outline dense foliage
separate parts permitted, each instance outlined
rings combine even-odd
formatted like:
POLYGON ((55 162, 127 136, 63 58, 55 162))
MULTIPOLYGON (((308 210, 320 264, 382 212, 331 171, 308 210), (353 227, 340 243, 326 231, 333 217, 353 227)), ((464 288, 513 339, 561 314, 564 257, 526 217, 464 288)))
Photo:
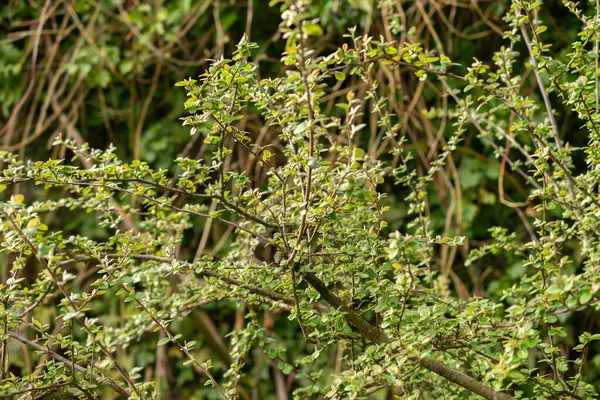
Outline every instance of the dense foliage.
POLYGON ((0 73, 6 83, 0 97, 4 115, 0 213, 2 270, 0 292, 0 395, 5 398, 296 398, 517 399, 593 399, 600 390, 600 334, 597 320, 600 291, 599 83, 598 48, 600 21, 597 5, 564 1, 562 6, 522 0, 492 2, 485 10, 480 3, 299 1, 264 3, 177 2, 14 2, 0 10, 7 32, 0 40, 0 73), (54 144, 50 154, 38 144, 42 138, 54 144), (279 16, 281 24, 266 26, 269 17, 279 16))

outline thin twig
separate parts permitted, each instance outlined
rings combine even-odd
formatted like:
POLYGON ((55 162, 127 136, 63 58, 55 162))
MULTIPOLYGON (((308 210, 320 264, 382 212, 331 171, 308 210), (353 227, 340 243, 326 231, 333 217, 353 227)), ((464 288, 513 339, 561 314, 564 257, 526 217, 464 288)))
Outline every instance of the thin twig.
MULTIPOLYGON (((9 332, 8 336, 37 350, 46 354, 56 360, 63 363, 71 369, 74 369, 85 374, 88 372, 86 368, 74 363, 49 349, 19 335, 15 333, 9 332)), ((122 387, 113 382, 107 381, 109 382, 104 382, 104 384, 122 395, 129 397, 130 393, 122 387)))

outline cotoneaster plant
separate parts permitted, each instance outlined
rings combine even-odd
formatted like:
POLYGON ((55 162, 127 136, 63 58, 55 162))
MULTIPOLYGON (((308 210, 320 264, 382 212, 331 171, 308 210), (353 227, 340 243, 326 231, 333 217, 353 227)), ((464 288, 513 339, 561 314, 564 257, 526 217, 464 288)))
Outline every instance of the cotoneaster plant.
MULTIPOLYGON (((545 29, 536 17, 542 3, 514 0, 506 16, 505 46, 495 54, 493 66, 478 61, 465 68, 415 42, 369 37, 350 28, 347 44, 327 56, 316 56, 312 46, 324 34, 317 20, 312 20, 303 1, 283 2, 280 31, 285 44, 281 77, 262 77, 251 52, 257 45, 242 38, 231 57, 215 60, 202 76, 177 83, 187 91, 185 126, 202 137, 207 149, 201 159, 178 158, 172 171, 152 169, 145 161, 120 161, 113 148, 98 150, 61 138, 54 143, 69 148, 71 160, 26 161, 8 152, 2 153, 1 186, 35 187, 48 193, 47 200, 33 201, 18 193, 0 203, 3 257, 10 259, 10 273, 0 290, 0 394, 7 399, 46 396, 89 398, 107 395, 146 399, 160 397, 152 380, 144 379, 140 366, 123 365, 121 352, 134 350, 142 337, 156 339, 155 345, 174 348, 210 387, 206 396, 228 399, 240 398, 250 352, 257 348, 276 361, 283 374, 295 374, 294 398, 365 398, 389 387, 402 399, 593 399, 597 389, 585 381, 582 365, 600 333, 582 332, 575 343, 566 341, 565 316, 582 309, 597 309, 600 284, 598 116, 598 72, 593 51, 600 24, 596 16, 585 16, 572 1, 564 4, 580 21, 582 29, 570 56, 554 55, 543 39, 545 29), (470 248, 461 235, 448 237, 432 229, 429 211, 432 181, 446 174, 445 164, 468 130, 476 130, 481 141, 526 182, 532 209, 522 220, 530 235, 523 237, 500 227, 491 230, 488 244, 470 248), (410 71, 445 92, 452 108, 431 111, 432 121, 447 120, 438 156, 419 170, 393 102, 372 77, 380 69, 410 71), (175 326, 178 319, 211 302, 247 307, 244 326, 230 334, 230 369, 214 376, 210 361, 175 326), (459 246, 465 253, 463 268, 483 263, 492 265, 500 254, 521 260, 526 272, 498 296, 465 296, 452 282, 454 271, 440 264, 440 250, 459 246), (235 232, 235 241, 220 256, 180 254, 186 232, 199 217, 227 225, 235 232), (91 212, 107 236, 63 235, 59 224, 50 230, 44 216, 56 212, 91 212), (259 317, 264 309, 286 316, 297 328, 295 340, 303 356, 287 363, 284 344, 267 332, 259 317), (577 115, 588 143, 576 150, 559 134, 555 102, 577 115), (278 142, 259 146, 241 124, 247 114, 257 114, 278 137, 278 142), (389 228, 387 199, 390 193, 405 193, 408 223, 394 231, 389 228), (234 147, 257 161, 265 179, 260 182, 230 167, 234 147), (358 138, 373 122, 387 151, 375 155, 357 146, 358 138), (123 322, 98 312, 96 306, 108 297, 122 298, 123 322), (17 357, 35 358, 37 368, 17 376, 7 367, 17 357), (535 77, 539 93, 520 93, 518 69, 535 77), (350 87, 334 108, 326 107, 325 97, 334 85, 350 87), (90 270, 94 279, 84 290, 73 291, 75 281, 90 270), (330 355, 337 354, 335 375, 322 373, 330 355), (348 82, 361 82, 368 88, 359 97, 348 82), (573 157, 585 157, 585 168, 576 170, 573 157), (48 307, 59 310, 56 320, 47 319, 48 307), (77 167, 76 158, 88 167, 77 167)), ((382 13, 390 26, 401 26, 398 14, 382 13)))

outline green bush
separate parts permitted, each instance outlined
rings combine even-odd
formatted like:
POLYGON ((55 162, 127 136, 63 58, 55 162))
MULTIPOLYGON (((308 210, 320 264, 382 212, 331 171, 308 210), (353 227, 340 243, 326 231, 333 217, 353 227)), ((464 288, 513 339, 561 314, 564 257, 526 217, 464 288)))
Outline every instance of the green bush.
MULTIPOLYGON (((565 1, 562 10, 580 31, 564 46, 550 46, 556 34, 543 24, 555 14, 539 2, 515 0, 505 9, 503 41, 485 62, 459 63, 449 57, 430 21, 407 30, 402 6, 383 1, 375 8, 354 8, 335 14, 335 3, 276 2, 282 21, 275 39, 281 62, 262 67, 256 45, 244 33, 229 58, 216 58, 199 78, 180 80, 171 91, 186 94, 183 128, 192 135, 190 147, 202 141, 196 158, 186 151, 171 166, 160 153, 174 150, 160 130, 134 133, 129 163, 112 147, 100 151, 71 136, 55 136, 54 145, 66 156, 37 161, 6 151, 1 153, 0 189, 7 194, 0 205, 1 245, 6 270, 0 290, 0 394, 7 398, 178 398, 288 398, 363 398, 386 395, 409 399, 468 398, 503 399, 591 399, 599 396, 597 315, 600 284, 599 107, 598 10, 565 1), (339 47, 329 49, 322 44, 341 27, 348 28, 339 47), (158 153, 150 162, 137 160, 142 142, 158 153), (380 38, 361 31, 373 21, 382 32, 380 38), (216 327, 207 314, 235 318, 216 327), (225 228, 218 237, 208 237, 212 223, 225 228), (261 384, 267 362, 274 384, 261 384), (430 29, 431 39, 417 40, 424 25, 430 29), (354 17, 361 27, 348 27, 354 17)), ((177 13, 167 7, 158 21, 176 20, 177 13)))

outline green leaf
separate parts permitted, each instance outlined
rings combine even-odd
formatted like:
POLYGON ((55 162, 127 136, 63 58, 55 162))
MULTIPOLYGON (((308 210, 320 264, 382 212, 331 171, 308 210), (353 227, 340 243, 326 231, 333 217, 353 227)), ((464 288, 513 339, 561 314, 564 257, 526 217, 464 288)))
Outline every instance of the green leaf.
POLYGON ((12 203, 19 204, 23 203, 24 199, 24 196, 21 194, 15 194, 11 196, 10 200, 12 203))
POLYGON ((264 150, 261 157, 263 162, 266 162, 271 158, 272 154, 269 150, 264 150))
POLYGON ((312 24, 307 24, 303 26, 303 29, 306 34, 310 36, 321 36, 323 35, 323 31, 321 27, 317 24, 311 23, 312 24))
POLYGON ((586 304, 591 300, 592 296, 591 292, 589 290, 585 290, 580 294, 579 299, 580 304, 586 304))

